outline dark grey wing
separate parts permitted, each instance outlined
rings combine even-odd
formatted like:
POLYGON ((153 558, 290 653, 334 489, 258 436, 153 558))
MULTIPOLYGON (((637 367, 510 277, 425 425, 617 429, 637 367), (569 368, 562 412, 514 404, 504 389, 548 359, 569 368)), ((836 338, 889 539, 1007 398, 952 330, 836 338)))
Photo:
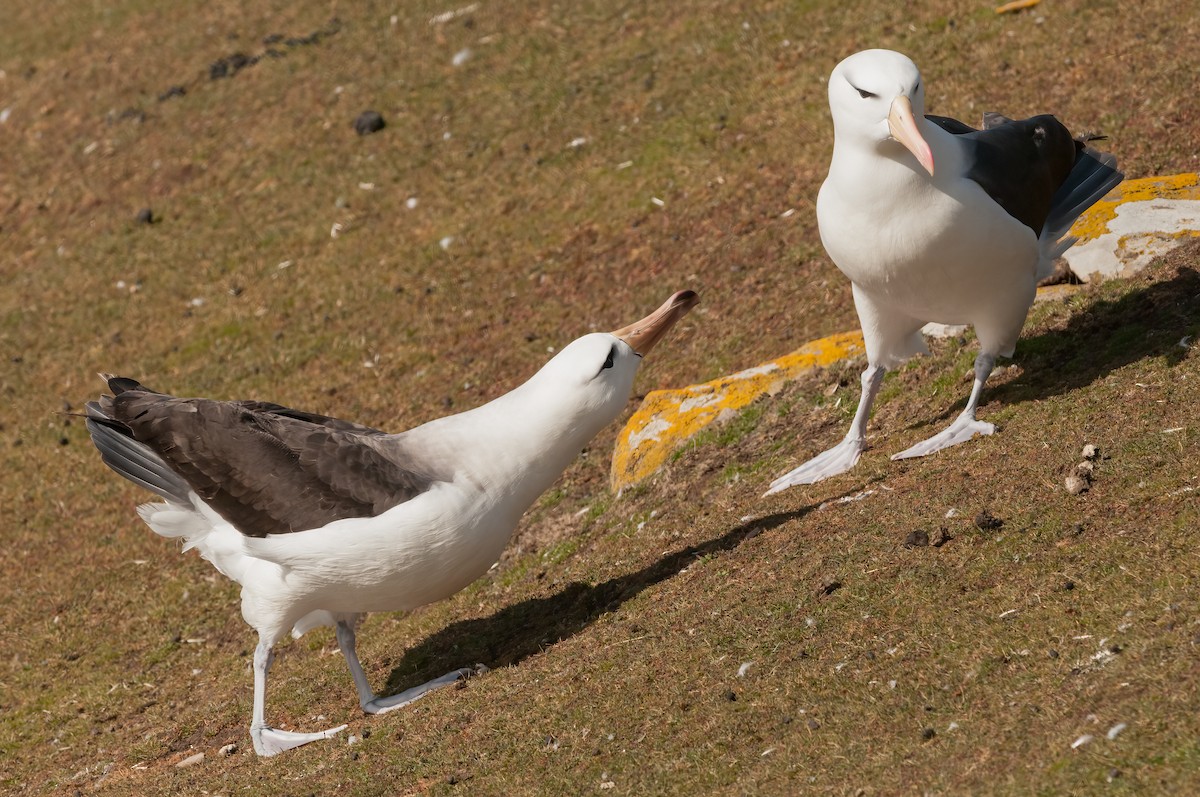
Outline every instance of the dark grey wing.
POLYGON ((190 488, 186 481, 176 473, 150 448, 134 439, 128 426, 105 415, 97 402, 87 402, 85 406, 86 414, 86 427, 105 464, 121 475, 138 485, 157 494, 169 502, 188 507, 190 488))
POLYGON ((926 114, 925 118, 950 133, 956 135, 963 135, 968 133, 977 132, 977 130, 963 122, 949 117, 944 117, 930 114, 926 114))
MULTIPOLYGON (((134 382, 109 380, 116 395, 97 404, 95 425, 105 430, 123 426, 132 440, 145 447, 224 518, 249 537, 313 529, 338 519, 375 516, 427 490, 435 477, 418 469, 394 439, 367 427, 337 428, 345 422, 262 403, 179 398, 150 391, 134 382)), ((163 495, 153 482, 131 467, 118 467, 105 458, 120 474, 163 495)))
POLYGON ((943 117, 927 117, 936 124, 959 137, 965 149, 970 166, 965 176, 974 181, 1009 214, 1040 236, 1046 226, 1058 189, 1066 181, 1076 162, 1078 146, 1068 130, 1050 114, 1014 121, 995 113, 984 117, 985 130, 976 130, 963 123, 943 117))
POLYGON ((260 412, 283 416, 325 427, 329 429, 343 431, 351 431, 371 435, 386 435, 383 431, 370 427, 352 422, 295 409, 269 402, 255 401, 237 401, 233 403, 253 412, 260 412))
MULTIPOLYGON (((1080 215, 1118 185, 1125 175, 1117 169, 1117 161, 1114 155, 1097 151, 1077 141, 1078 154, 1074 165, 1066 179, 1058 188, 1052 199, 1050 211, 1041 236, 1057 241, 1065 235, 1080 215)), ((1073 238, 1059 243, 1057 254, 1061 254, 1074 242, 1073 238)))

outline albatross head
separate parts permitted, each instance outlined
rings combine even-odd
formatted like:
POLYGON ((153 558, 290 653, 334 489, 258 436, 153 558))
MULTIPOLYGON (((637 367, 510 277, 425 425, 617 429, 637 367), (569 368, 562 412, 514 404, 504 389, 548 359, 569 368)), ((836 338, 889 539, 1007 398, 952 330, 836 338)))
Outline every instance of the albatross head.
POLYGON ((637 370, 642 359, 700 299, 695 292, 687 290, 675 293, 655 311, 639 321, 610 333, 591 333, 569 343, 526 384, 543 398, 547 421, 552 417, 588 439, 618 416, 628 400, 637 370))
POLYGON ((873 48, 853 54, 835 66, 827 86, 836 137, 875 148, 894 147, 898 143, 908 150, 932 177, 934 171, 934 161, 929 145, 920 132, 918 122, 924 118, 924 89, 919 70, 909 58, 897 52, 873 48))

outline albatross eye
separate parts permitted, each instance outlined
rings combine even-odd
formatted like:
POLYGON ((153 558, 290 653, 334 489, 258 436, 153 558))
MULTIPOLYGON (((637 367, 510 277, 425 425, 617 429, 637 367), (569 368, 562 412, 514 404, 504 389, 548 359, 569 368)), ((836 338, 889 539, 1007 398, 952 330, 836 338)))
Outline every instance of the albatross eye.
POLYGON ((859 94, 861 98, 866 99, 876 98, 878 95, 869 91, 855 87, 855 89, 859 94))

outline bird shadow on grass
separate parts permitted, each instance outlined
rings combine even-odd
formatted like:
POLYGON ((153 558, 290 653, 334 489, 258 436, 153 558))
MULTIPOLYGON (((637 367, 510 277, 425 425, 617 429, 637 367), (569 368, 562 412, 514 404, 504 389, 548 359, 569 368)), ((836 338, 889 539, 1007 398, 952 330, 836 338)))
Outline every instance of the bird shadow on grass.
MULTIPOLYGON (((1012 362, 1020 365, 1024 372, 1018 380, 986 389, 983 405, 997 401, 1006 405, 1048 398, 1084 387, 1131 363, 1151 357, 1162 357, 1170 367, 1187 357, 1187 350, 1178 344, 1181 338, 1195 334, 1200 324, 1200 274, 1194 268, 1179 266, 1171 278, 1149 284, 1113 300, 1101 299, 1071 317, 1064 328, 1020 339, 1012 362)), ((962 411, 968 392, 965 386, 957 402, 936 418, 922 420, 920 424, 942 422, 962 411)), ((1200 243, 1175 250, 1168 262, 1194 262, 1200 254, 1200 243)))
POLYGON ((733 550, 747 540, 790 521, 802 518, 815 509, 816 505, 769 515, 742 523, 718 537, 668 554, 639 570, 593 585, 577 582, 569 583, 553 595, 527 599, 501 609, 490 616, 456 622, 433 634, 407 651, 390 673, 385 694, 397 692, 442 671, 476 663, 484 663, 493 668, 512 665, 582 631, 604 614, 614 611, 646 589, 672 578, 699 558, 733 550))

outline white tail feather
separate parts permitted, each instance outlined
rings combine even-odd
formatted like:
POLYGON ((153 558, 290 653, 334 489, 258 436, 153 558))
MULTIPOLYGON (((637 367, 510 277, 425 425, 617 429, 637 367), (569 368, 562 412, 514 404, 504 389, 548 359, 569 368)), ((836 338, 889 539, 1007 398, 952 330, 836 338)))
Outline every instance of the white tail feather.
POLYGON ((159 535, 169 538, 183 538, 183 552, 196 548, 201 556, 212 564, 224 575, 240 583, 248 560, 244 549, 243 538, 241 534, 193 494, 192 498, 194 508, 187 509, 168 503, 149 503, 138 506, 138 513, 146 524, 159 535))

